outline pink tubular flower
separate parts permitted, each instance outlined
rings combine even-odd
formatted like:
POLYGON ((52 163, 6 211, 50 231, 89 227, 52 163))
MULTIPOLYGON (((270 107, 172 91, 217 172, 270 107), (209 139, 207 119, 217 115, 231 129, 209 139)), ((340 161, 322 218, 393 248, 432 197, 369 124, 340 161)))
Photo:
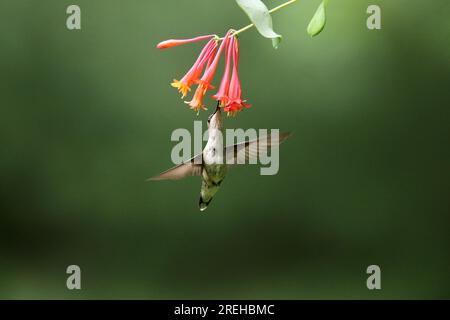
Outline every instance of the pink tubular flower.
POLYGON ((212 98, 220 102, 221 107, 226 106, 226 105, 228 101, 228 94, 230 83, 231 56, 232 56, 235 37, 230 35, 230 39, 228 45, 227 43, 226 52, 226 56, 224 72, 219 88, 218 92, 214 95, 213 94, 212 98))
POLYGON ((157 46, 158 49, 163 49, 170 48, 176 46, 185 44, 204 40, 209 39, 215 37, 215 35, 203 35, 205 36, 201 36, 189 39, 171 39, 158 43, 157 46))
POLYGON ((246 101, 241 99, 242 92, 238 72, 238 66, 239 54, 238 41, 236 37, 233 43, 233 70, 229 87, 228 94, 228 101, 224 109, 229 115, 234 115, 238 112, 244 108, 248 108, 251 106, 247 104, 246 105, 246 101))
POLYGON ((196 91, 192 100, 187 102, 191 108, 197 111, 201 109, 207 110, 206 109, 203 104, 203 99, 205 94, 208 89, 214 88, 210 83, 215 73, 221 54, 223 50, 228 44, 231 37, 231 32, 229 31, 224 38, 214 58, 208 65, 202 77, 197 81, 198 85, 196 91))
POLYGON ((217 46, 217 42, 215 39, 211 39, 205 46, 194 64, 181 80, 174 79, 171 85, 177 89, 181 93, 183 99, 187 94, 187 92, 191 90, 190 88, 199 78, 204 66, 214 55, 217 46))

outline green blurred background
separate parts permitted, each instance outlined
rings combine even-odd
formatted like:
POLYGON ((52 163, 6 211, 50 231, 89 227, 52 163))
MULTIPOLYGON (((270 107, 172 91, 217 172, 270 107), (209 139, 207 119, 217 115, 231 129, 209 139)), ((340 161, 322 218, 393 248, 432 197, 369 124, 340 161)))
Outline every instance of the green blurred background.
MULTIPOLYGON (((1 172, 0 259, 0 298, 134 298, 157 299, 200 298, 328 299, 367 298, 450 298, 449 171, 450 26, 448 1, 419 1, 345 0, 329 2, 327 29, 313 40, 304 31, 319 1, 303 0, 274 14, 274 27, 285 38, 277 51, 253 29, 240 36, 241 61, 240 66, 244 95, 253 107, 226 121, 227 128, 278 128, 295 132, 280 150, 280 174, 261 177, 257 166, 235 168, 229 175, 205 214, 198 211, 199 178, 192 178, 177 182, 144 182, 146 178, 170 167, 171 132, 180 126, 192 130, 194 119, 206 120, 207 112, 198 117, 181 102, 170 81, 183 75, 198 54, 200 43, 158 52, 154 45, 164 39, 218 33, 249 24, 246 16, 233 1, 129 1, 109 0, 45 1, 7 0, 0 3, 1 172), (66 266, 77 263, 82 269, 82 291, 66 290, 66 266), (366 267, 374 263, 382 269, 382 291, 369 291, 366 287, 366 267), (82 31, 66 30, 66 7, 72 3, 81 6, 82 31), (367 5, 378 4, 382 10, 382 29, 373 31, 366 29, 367 5)), ((270 8, 283 1, 265 1, 270 8)))

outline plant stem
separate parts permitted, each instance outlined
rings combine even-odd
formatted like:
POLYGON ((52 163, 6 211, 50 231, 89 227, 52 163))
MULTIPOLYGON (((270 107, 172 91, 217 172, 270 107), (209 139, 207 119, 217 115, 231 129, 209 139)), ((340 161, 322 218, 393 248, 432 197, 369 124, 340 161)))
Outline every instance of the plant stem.
MULTIPOLYGON (((273 13, 293 3, 297 1, 298 0, 291 0, 284 3, 269 10, 269 13, 273 13)), ((233 35, 237 35, 255 26, 254 25, 253 23, 252 23, 234 32, 233 35)), ((221 40, 223 39, 222 37, 221 40)))

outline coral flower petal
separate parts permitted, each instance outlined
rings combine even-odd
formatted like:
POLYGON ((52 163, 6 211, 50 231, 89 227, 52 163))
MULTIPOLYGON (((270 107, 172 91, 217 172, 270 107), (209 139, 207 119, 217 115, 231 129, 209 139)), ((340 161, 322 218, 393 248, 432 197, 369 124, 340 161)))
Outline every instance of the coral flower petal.
POLYGON ((203 75, 197 82, 198 86, 195 93, 193 98, 191 101, 187 102, 191 108, 197 111, 201 109, 206 109, 203 103, 203 99, 205 94, 207 90, 215 88, 210 84, 215 73, 221 54, 224 49, 228 44, 231 37, 231 31, 229 31, 224 38, 218 50, 214 57, 214 59, 210 59, 203 75))
POLYGON ((209 39, 213 37, 215 37, 215 35, 203 35, 205 36, 201 36, 189 39, 171 39, 158 43, 156 47, 159 49, 163 49, 170 48, 176 46, 185 44, 204 40, 209 39))
POLYGON ((176 87, 181 94, 183 99, 191 89, 190 88, 198 79, 202 71, 204 66, 211 58, 214 54, 217 46, 217 43, 215 39, 211 39, 205 46, 202 50, 199 56, 194 64, 181 80, 175 80, 171 83, 172 87, 176 87))

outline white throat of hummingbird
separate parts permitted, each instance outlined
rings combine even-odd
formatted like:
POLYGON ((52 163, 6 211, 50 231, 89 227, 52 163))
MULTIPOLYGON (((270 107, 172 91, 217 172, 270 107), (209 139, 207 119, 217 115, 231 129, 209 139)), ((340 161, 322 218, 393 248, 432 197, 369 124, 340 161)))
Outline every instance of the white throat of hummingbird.
POLYGON ((211 114, 208 118, 208 139, 207 143, 203 152, 203 159, 206 165, 219 164, 223 164, 223 133, 222 135, 223 122, 220 105, 218 104, 214 113, 211 114))
POLYGON ((210 131, 214 129, 216 129, 221 130, 223 127, 223 123, 220 105, 218 103, 215 112, 211 114, 208 118, 208 127, 210 131))

